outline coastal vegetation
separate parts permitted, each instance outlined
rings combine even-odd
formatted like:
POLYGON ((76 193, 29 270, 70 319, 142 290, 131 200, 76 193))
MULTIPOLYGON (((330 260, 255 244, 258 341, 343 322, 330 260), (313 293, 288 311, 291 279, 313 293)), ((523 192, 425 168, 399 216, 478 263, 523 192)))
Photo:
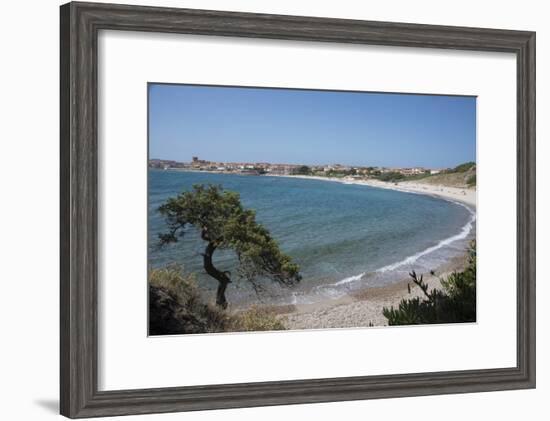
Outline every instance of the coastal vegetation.
POLYGON ((383 308, 383 314, 387 319, 389 325, 433 324, 440 323, 475 322, 476 318, 476 241, 472 242, 468 251, 468 265, 462 272, 454 272, 445 279, 441 279, 442 290, 436 289, 429 290, 429 286, 423 279, 422 275, 418 276, 414 271, 410 273, 413 283, 423 292, 423 297, 418 297, 401 300, 397 308, 383 308))
POLYGON ((191 191, 185 191, 169 199, 159 207, 160 214, 164 217, 168 228, 166 232, 159 234, 159 247, 177 242, 185 234, 188 227, 193 227, 199 231, 201 239, 206 243, 202 256, 204 271, 218 282, 216 297, 216 304, 224 310, 228 305, 225 293, 228 286, 235 278, 248 281, 257 292, 261 291, 261 280, 269 279, 283 286, 292 286, 301 280, 298 265, 293 262, 290 256, 283 253, 269 231, 256 221, 255 212, 242 206, 239 194, 235 192, 224 190, 221 186, 196 184, 191 191), (229 249, 236 253, 239 263, 236 274, 232 277, 231 271, 222 271, 214 265, 213 256, 217 249, 229 249))
POLYGON ((390 171, 392 172, 381 173, 373 176, 373 179, 374 178, 381 181, 390 182, 395 182, 405 180, 406 176, 400 173, 395 171, 390 171))
POLYGON ((429 170, 420 171, 414 174, 405 174, 397 170, 385 171, 371 167, 367 168, 360 172, 354 169, 344 170, 338 169, 334 169, 324 172, 316 172, 310 171, 306 173, 299 173, 297 172, 293 175, 309 175, 333 178, 353 177, 356 179, 362 179, 366 180, 371 179, 391 183, 396 183, 417 181, 421 183, 450 187, 465 188, 471 188, 476 186, 476 168, 475 163, 467 163, 456 166, 457 167, 432 174, 429 170))
MULTIPOLYGON (((440 279, 442 285, 430 290, 425 279, 431 284, 430 278, 411 271, 412 295, 397 284, 386 290, 361 289, 357 302, 345 306, 307 311, 299 307, 289 308, 273 303, 267 295, 267 285, 270 280, 285 286, 292 286, 301 280, 299 267, 281 249, 291 249, 293 258, 303 257, 283 241, 281 248, 267 229, 258 223, 254 211, 243 207, 239 194, 223 189, 219 184, 196 184, 204 181, 204 175, 155 172, 153 176, 161 178, 189 178, 185 183, 177 183, 177 189, 172 189, 172 197, 158 195, 153 205, 159 212, 154 220, 150 246, 153 251, 156 245, 169 250, 156 250, 164 258, 155 260, 149 274, 149 334, 153 335, 282 330, 287 329, 397 325, 467 322, 476 321, 475 244, 471 249, 467 268, 440 279), (253 307, 249 301, 242 302, 243 294, 247 301, 251 289, 238 290, 238 283, 244 281, 260 295, 259 303, 253 307), (175 261, 185 263, 189 273, 175 266, 166 266, 175 261), (226 297, 226 291, 232 282, 236 290, 226 297), (227 301, 234 297, 235 305, 229 306, 227 301), (214 254, 218 250, 226 250, 231 253, 223 253, 214 254), (209 277, 216 280, 213 289, 209 277), (229 256, 231 263, 222 264, 229 256), (202 253, 195 252, 198 244, 202 253), (183 240, 188 244, 174 244, 183 240)), ((258 185, 275 183, 273 179, 238 177, 232 177, 250 188, 240 188, 248 206, 256 208, 251 192, 264 191, 258 185)), ((280 212, 293 206, 295 198, 288 205, 276 195, 270 197, 270 203, 277 203, 271 211, 280 212)), ((462 172, 451 172, 441 175, 447 177, 475 175, 475 166, 470 166, 462 172)), ((305 262, 303 271, 308 274, 308 284, 317 282, 317 273, 311 274, 305 262)), ((280 179, 277 183, 302 184, 309 189, 310 182, 280 179)), ((225 183, 224 176, 212 175, 207 177, 214 183, 225 183)), ((372 262, 367 247, 357 264, 367 261, 372 262)), ((277 239, 286 239, 285 232, 277 227, 277 239)), ((330 186, 339 191, 337 183, 327 183, 322 193, 330 186)), ((351 263, 346 260, 343 269, 350 271, 351 263)), ((262 213, 262 221, 272 221, 262 213)), ((307 173, 312 168, 306 167, 302 172, 307 173)), ((365 210, 374 205, 368 203, 365 210)))
POLYGON ((461 188, 472 188, 476 186, 476 165, 473 161, 456 166, 455 168, 443 171, 437 174, 431 175, 423 178, 421 182, 425 184, 438 185, 461 188))
POLYGON ((397 169, 394 170, 382 169, 374 167, 354 168, 342 167, 336 166, 327 170, 317 170, 313 167, 304 165, 297 167, 292 170, 291 175, 311 176, 333 178, 353 177, 355 179, 371 179, 391 183, 397 183, 411 181, 418 181, 429 184, 461 188, 472 188, 476 186, 476 166, 475 162, 468 162, 457 165, 453 168, 446 169, 433 173, 429 170, 425 169, 418 169, 413 173, 407 172, 397 169))
POLYGON ((392 171, 386 172, 374 171, 369 174, 372 178, 382 181, 389 182, 416 181, 420 180, 424 183, 435 184, 451 187, 474 187, 476 184, 476 166, 475 162, 468 162, 460 164, 453 168, 443 170, 433 174, 428 170, 406 175, 398 171, 392 171))
POLYGON ((410 181, 419 181, 423 183, 448 187, 465 188, 472 188, 476 186, 476 164, 472 161, 466 162, 451 168, 433 170, 421 167, 394 168, 366 166, 349 166, 337 164, 327 165, 283 164, 259 163, 229 163, 200 160, 195 156, 192 163, 187 163, 155 159, 149 160, 150 168, 196 171, 250 175, 280 175, 326 177, 336 179, 350 177, 356 180, 375 180, 392 183, 398 183, 410 181))
POLYGON ((475 162, 467 162, 457 166, 452 169, 444 171, 447 173, 464 173, 472 169, 476 166, 475 162))
POLYGON ((309 166, 303 165, 293 170, 293 175, 313 175, 313 172, 309 166))
POLYGON ((165 268, 151 270, 149 274, 149 335, 205 333, 274 330, 281 330, 285 327, 275 316, 267 310, 254 307, 248 310, 235 313, 225 311, 216 306, 204 302, 201 296, 194 277, 185 273, 180 266, 170 266, 165 268))

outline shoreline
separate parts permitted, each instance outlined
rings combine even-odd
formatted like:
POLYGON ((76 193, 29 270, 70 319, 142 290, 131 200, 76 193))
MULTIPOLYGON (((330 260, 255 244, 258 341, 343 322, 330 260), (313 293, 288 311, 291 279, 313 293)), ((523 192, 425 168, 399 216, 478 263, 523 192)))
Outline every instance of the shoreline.
MULTIPOLYGON (((387 320, 381 312, 384 307, 397 307, 402 299, 424 296, 421 290, 411 281, 409 277, 396 274, 388 284, 380 286, 366 286, 358 290, 339 298, 327 298, 317 302, 309 304, 265 305, 266 310, 273 313, 290 330, 340 328, 351 328, 375 326, 387 326, 387 320), (411 292, 407 292, 410 284, 411 292)), ((267 175, 263 177, 277 177, 306 179, 387 189, 415 194, 421 194, 439 198, 467 208, 470 212, 475 213, 476 207, 476 189, 444 186, 440 185, 424 184, 419 180, 394 183, 370 179, 361 181, 357 179, 301 175, 267 175)), ((435 269, 435 276, 428 273, 422 274, 430 289, 441 288, 440 278, 445 278, 453 272, 462 270, 466 267, 467 250, 444 263, 435 269)), ((196 171, 201 172, 225 174, 221 172, 206 171, 196 171)), ((471 229, 466 238, 472 238, 471 229)), ((233 174, 245 176, 247 174, 233 174)))
MULTIPOLYGON (((401 300, 424 296, 421 290, 409 279, 401 279, 387 285, 366 287, 346 296, 333 300, 326 300, 311 304, 301 304, 290 306, 274 306, 271 310, 288 330, 343 328, 355 328, 388 326, 387 320, 382 313, 384 307, 398 307, 401 300), (410 285, 410 294, 407 290, 410 285)), ((445 278, 455 271, 463 271, 467 264, 467 253, 463 255, 455 257, 452 261, 445 264, 433 275, 429 274, 423 274, 424 280, 429 286, 430 291, 434 288, 441 289, 440 278, 445 278)))
MULTIPOLYGON (((365 287, 349 295, 336 299, 328 299, 312 304, 300 304, 289 306, 274 307, 273 311, 289 330, 388 326, 387 319, 381 314, 384 307, 398 307, 401 300, 424 296, 422 292, 408 277, 407 279, 399 279, 382 286, 365 287), (410 294, 408 289, 410 285, 410 294)), ((275 177, 283 177, 320 180, 388 189, 409 193, 429 195, 453 202, 457 202, 471 208, 475 213, 476 207, 476 189, 472 189, 426 184, 416 181, 406 181, 398 183, 393 183, 376 180, 359 180, 329 177, 290 175, 271 175, 275 177)), ((464 270, 467 264, 467 250, 463 254, 442 265, 436 269, 435 274, 422 274, 430 289, 441 288, 440 278, 445 278, 454 272, 464 270)))
POLYGON ((274 174, 254 175, 235 173, 230 173, 222 171, 190 170, 191 169, 170 169, 173 171, 214 174, 221 174, 247 176, 293 178, 333 182, 338 182, 344 184, 362 185, 377 188, 387 189, 409 193, 429 195, 452 201, 457 201, 476 208, 477 200, 477 190, 470 188, 464 188, 432 184, 426 184, 421 182, 422 179, 415 181, 388 182, 372 179, 361 179, 361 180, 343 177, 343 178, 302 175, 284 175, 274 174))
POLYGON ((394 183, 370 179, 364 180, 359 180, 348 178, 324 177, 318 176, 296 175, 263 175, 270 177, 282 177, 289 178, 310 179, 322 181, 338 182, 344 184, 362 185, 377 188, 387 189, 409 193, 429 195, 452 201, 457 201, 476 208, 477 202, 476 197, 477 189, 453 187, 440 185, 425 184, 420 181, 404 181, 394 183))

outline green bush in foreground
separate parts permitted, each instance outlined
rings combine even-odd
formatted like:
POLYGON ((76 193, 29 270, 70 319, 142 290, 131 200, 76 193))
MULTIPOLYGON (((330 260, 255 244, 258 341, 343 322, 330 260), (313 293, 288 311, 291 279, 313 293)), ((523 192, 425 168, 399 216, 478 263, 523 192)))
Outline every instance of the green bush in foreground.
POLYGON ((284 325, 271 313, 254 307, 248 310, 233 314, 223 310, 219 306, 211 305, 202 301, 200 294, 193 277, 183 273, 179 266, 170 266, 166 268, 151 270, 149 274, 149 335, 205 333, 249 331, 276 330, 285 329, 284 325))
POLYGON ((392 307, 383 309, 383 314, 388 320, 388 325, 400 325, 423 324, 468 322, 475 322, 476 318, 476 253, 475 242, 472 243, 468 251, 468 264, 465 270, 461 272, 455 272, 440 281, 444 290, 433 289, 429 291, 428 286, 423 280, 423 275, 419 277, 414 271, 410 273, 412 280, 423 292, 424 297, 417 297, 410 299, 403 299, 396 310, 392 307))
POLYGON ((177 265, 168 268, 151 270, 149 276, 149 335, 155 335, 193 333, 203 333, 224 331, 229 321, 223 311, 202 302, 199 292, 194 280, 191 276, 185 276, 177 265))

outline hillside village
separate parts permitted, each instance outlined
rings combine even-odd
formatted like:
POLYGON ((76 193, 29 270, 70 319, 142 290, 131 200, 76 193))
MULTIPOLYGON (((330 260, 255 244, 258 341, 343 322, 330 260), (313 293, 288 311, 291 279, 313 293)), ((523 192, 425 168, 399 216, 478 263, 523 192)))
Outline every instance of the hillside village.
POLYGON ((373 179, 395 183, 405 181, 422 180, 423 183, 436 184, 458 187, 473 187, 476 183, 476 167, 474 162, 465 163, 452 168, 396 167, 350 166, 338 164, 322 165, 313 165, 278 163, 256 162, 220 162, 205 160, 195 156, 190 162, 183 162, 171 160, 149 159, 149 168, 168 170, 179 170, 242 174, 251 175, 284 175, 319 176, 354 179, 373 179))

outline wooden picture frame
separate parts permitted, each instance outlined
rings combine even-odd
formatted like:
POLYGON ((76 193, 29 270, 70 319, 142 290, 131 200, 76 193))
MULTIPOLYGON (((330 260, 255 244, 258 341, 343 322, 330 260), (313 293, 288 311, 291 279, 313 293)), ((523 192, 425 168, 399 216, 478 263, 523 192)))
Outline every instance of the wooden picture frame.
POLYGON ((60 320, 61 374, 61 414, 72 418, 306 403, 530 388, 535 387, 535 36, 533 32, 288 16, 72 2, 61 7, 60 157, 61 213, 61 316, 60 320), (97 32, 106 30, 193 34, 445 49, 506 52, 515 54, 517 61, 517 366, 511 368, 303 380, 112 391, 98 391, 98 360, 97 293, 98 234, 97 67, 97 32))

